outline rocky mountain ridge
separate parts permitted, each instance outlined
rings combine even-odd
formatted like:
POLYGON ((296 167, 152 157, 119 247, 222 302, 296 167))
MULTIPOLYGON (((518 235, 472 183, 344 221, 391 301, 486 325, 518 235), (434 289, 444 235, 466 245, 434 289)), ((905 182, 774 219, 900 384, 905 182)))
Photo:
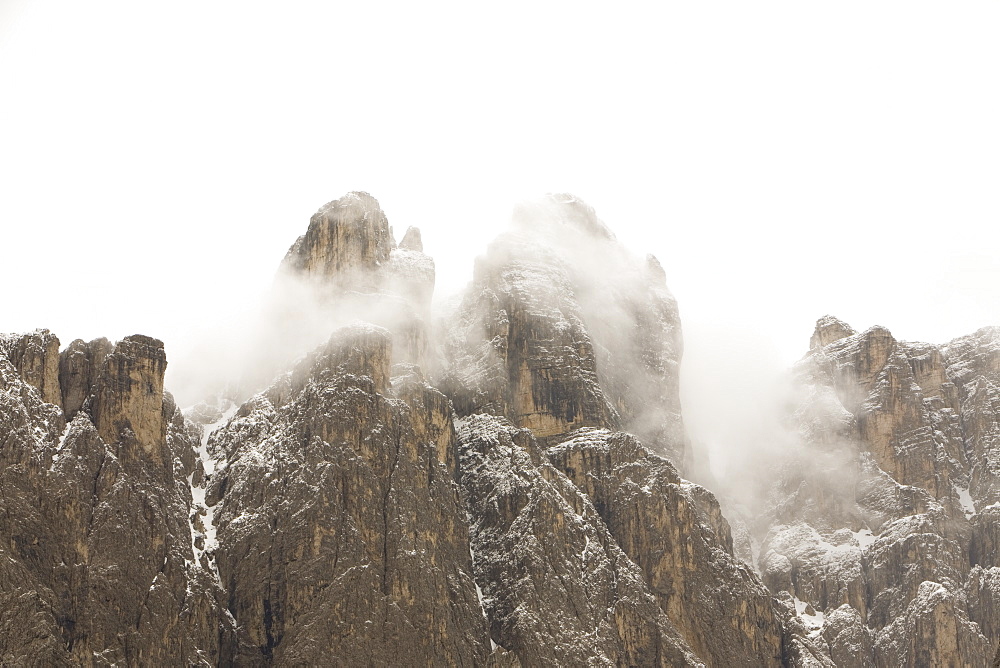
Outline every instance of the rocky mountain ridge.
MULTIPOLYGON (((321 208, 284 258, 277 285, 308 291, 311 306, 339 325, 321 344, 237 405, 215 400, 181 412, 163 386, 166 357, 162 342, 142 335, 66 346, 46 330, 0 338, 0 662, 4 665, 427 665, 802 666, 989 665, 1000 638, 1000 565, 996 563, 1000 429, 1000 329, 986 329, 940 347, 898 342, 883 328, 858 333, 834 318, 822 318, 795 376, 801 391, 787 421, 802 447, 786 454, 745 503, 755 514, 725 511, 711 491, 683 478, 691 454, 679 403, 680 317, 657 260, 629 254, 587 205, 572 196, 553 195, 517 208, 512 224, 476 263, 474 279, 454 311, 432 320, 434 267, 413 227, 397 245, 385 214, 370 194, 354 192, 321 208)), ((289 332, 306 325, 289 309, 281 324, 289 332)))

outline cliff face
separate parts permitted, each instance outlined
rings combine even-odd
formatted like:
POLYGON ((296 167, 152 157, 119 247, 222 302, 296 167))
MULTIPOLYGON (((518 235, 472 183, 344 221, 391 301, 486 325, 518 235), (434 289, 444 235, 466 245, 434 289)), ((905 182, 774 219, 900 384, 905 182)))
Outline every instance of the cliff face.
POLYGON ((365 325, 339 331, 329 343, 244 406, 209 444, 225 461, 213 478, 207 495, 215 504, 219 572, 239 634, 234 645, 224 648, 223 661, 243 665, 391 665, 404 654, 413 664, 481 665, 490 649, 473 579, 466 518, 454 481, 454 434, 446 401, 412 371, 390 381, 391 340, 387 331, 365 325))
MULTIPOLYGON (((145 337, 128 337, 114 346, 96 373, 83 405, 68 422, 60 406, 58 340, 46 331, 0 342, 0 410, 0 504, 5 521, 0 524, 0 661, 5 665, 138 665, 161 664, 216 665, 220 632, 218 590, 211 576, 192 561, 191 494, 185 480, 193 465, 193 435, 162 386, 164 365, 162 343, 145 337)), ((64 361, 82 347, 76 343, 64 353, 64 361)))
POLYGON ((376 200, 367 193, 352 192, 323 206, 311 219, 307 231, 289 249, 278 271, 278 301, 292 297, 291 307, 274 315, 291 333, 299 328, 320 329, 327 334, 335 328, 356 320, 370 322, 389 329, 394 339, 394 362, 413 363, 425 368, 433 364, 429 339, 430 304, 435 282, 434 261, 424 252, 418 228, 409 228, 398 248, 387 218, 376 200))
POLYGON ((655 258, 636 259, 627 252, 586 204, 570 196, 558 195, 518 208, 510 230, 491 244, 486 255, 477 260, 473 282, 457 312, 451 316, 445 343, 446 356, 451 362, 441 381, 461 414, 483 411, 503 416, 543 437, 560 436, 582 426, 622 427, 644 438, 658 451, 680 466, 684 462, 686 438, 680 413, 678 375, 681 351, 680 324, 676 304, 667 290, 663 272, 655 258))
POLYGON ((0 663, 4 665, 105 665, 818 666, 987 665, 1000 634, 1000 330, 986 329, 943 346, 899 342, 882 327, 859 333, 832 317, 821 320, 799 367, 787 427, 796 445, 746 471, 760 481, 750 513, 726 516, 712 492, 681 477, 690 453, 679 405, 680 319, 658 262, 629 255, 590 208, 572 196, 553 196, 519 207, 511 225, 476 263, 474 281, 442 326, 439 355, 429 325, 435 270, 414 227, 397 244, 380 205, 366 193, 352 193, 321 208, 282 263, 277 284, 290 299, 274 331, 325 326, 324 342, 271 378, 262 391, 239 404, 217 399, 181 412, 163 385, 167 360, 163 343, 146 335, 61 345, 50 331, 0 336, 0 663))
POLYGON ((631 434, 584 428, 548 450, 549 457, 593 503, 607 527, 629 558, 640 567, 658 602, 698 656, 711 665, 780 665, 782 652, 782 609, 774 604, 766 588, 743 563, 733 556, 731 531, 714 496, 706 489, 681 479, 670 463, 649 451, 631 434))
POLYGON ((772 592, 791 598, 799 615, 838 665, 988 665, 998 644, 995 598, 995 476, 990 464, 997 441, 1000 335, 994 327, 940 346, 901 342, 880 326, 860 333, 832 317, 819 320, 809 353, 795 369, 797 404, 788 422, 799 446, 782 454, 782 461, 763 464, 771 472, 757 498, 770 498, 758 512, 754 528, 760 543, 759 567, 772 592))

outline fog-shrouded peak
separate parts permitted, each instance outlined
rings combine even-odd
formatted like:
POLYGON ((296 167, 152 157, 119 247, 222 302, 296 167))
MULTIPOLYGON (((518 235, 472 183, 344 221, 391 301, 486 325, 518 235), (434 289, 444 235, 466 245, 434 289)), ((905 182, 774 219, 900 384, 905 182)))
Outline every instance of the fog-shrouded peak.
POLYGON ((537 234, 548 235, 564 235, 569 231, 586 234, 593 237, 613 240, 614 236, 608 227, 598 218, 594 209, 577 196, 565 193, 557 194, 550 193, 540 197, 525 201, 516 206, 512 218, 512 224, 515 229, 529 230, 537 234))
POLYGON ((476 260, 473 281, 450 324, 444 343, 447 370, 443 382, 450 388, 459 413, 484 410, 509 417, 516 425, 531 428, 536 436, 551 437, 583 426, 622 427, 639 435, 657 451, 681 466, 686 455, 686 437, 680 415, 678 373, 682 344, 676 302, 666 288, 664 271, 655 258, 634 255, 619 242, 591 207, 573 195, 546 195, 515 207, 511 226, 491 243, 486 254, 476 260))
POLYGON ((410 226, 407 229, 402 239, 399 244, 399 249, 421 252, 423 252, 423 245, 420 230, 416 227, 410 226))
POLYGON ((821 348, 833 342, 846 337, 854 335, 856 332, 849 324, 831 315, 826 315, 817 320, 814 332, 810 340, 810 350, 821 348))
POLYGON ((307 232, 296 241, 289 250, 282 265, 283 269, 304 274, 315 280, 335 282, 345 289, 373 290, 377 282, 371 272, 387 261, 394 244, 387 218, 374 197, 365 192, 352 192, 323 206, 311 217, 307 232))
POLYGON ((0 664, 247 665, 379 664, 512 665, 858 666, 987 665, 1000 636, 1000 331, 989 327, 944 345, 907 342, 878 325, 861 331, 828 314, 817 321, 808 352, 787 374, 773 379, 752 343, 736 353, 715 345, 716 366, 740 369, 746 385, 701 370, 685 380, 719 428, 711 442, 689 441, 680 402, 681 321, 659 260, 624 247, 588 205, 573 195, 547 195, 522 205, 471 268, 474 280, 430 328, 436 269, 411 221, 397 246, 386 214, 368 193, 352 192, 321 207, 288 252, 255 318, 207 331, 208 347, 188 363, 211 390, 184 412, 167 389, 165 343, 147 336, 73 341, 64 350, 49 330, 0 337, 0 512, 8 521, 0 524, 0 608, 25 625, 0 624, 0 664), (704 472, 707 450, 725 453, 726 468, 696 484, 684 479, 704 472))

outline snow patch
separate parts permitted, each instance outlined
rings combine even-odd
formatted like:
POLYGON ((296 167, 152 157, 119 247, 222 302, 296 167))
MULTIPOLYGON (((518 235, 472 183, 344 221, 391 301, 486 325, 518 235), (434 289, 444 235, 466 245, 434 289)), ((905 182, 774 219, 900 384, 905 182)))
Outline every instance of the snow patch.
POLYGON ((967 519, 976 514, 976 510, 975 505, 968 488, 962 488, 955 485, 955 489, 967 519))
POLYGON ((795 597, 794 600, 796 614, 808 630, 808 636, 812 638, 816 637, 820 634, 825 623, 825 614, 822 612, 816 612, 807 615, 806 610, 809 604, 795 597))
POLYGON ((859 544, 862 550, 866 550, 870 546, 875 543, 878 537, 874 535, 870 529, 863 529, 858 531, 852 532, 855 539, 859 544))
POLYGON ((71 422, 67 422, 66 426, 53 455, 49 469, 50 472, 54 472, 58 460, 65 446, 65 443, 70 430, 71 422))
POLYGON ((226 406, 218 420, 213 423, 204 426, 201 441, 195 450, 202 465, 204 475, 200 484, 194 484, 192 475, 187 478, 192 497, 192 512, 189 518, 192 546, 196 564, 200 563, 202 555, 209 554, 208 560, 214 574, 218 579, 218 572, 212 556, 218 547, 217 530, 214 520, 214 509, 206 504, 206 488, 208 479, 218 469, 218 462, 209 451, 208 442, 212 433, 229 422, 240 407, 230 400, 225 400, 226 406), (204 531, 199 531, 194 522, 195 516, 200 516, 204 531), (199 536, 204 536, 203 548, 199 549, 196 542, 199 536))

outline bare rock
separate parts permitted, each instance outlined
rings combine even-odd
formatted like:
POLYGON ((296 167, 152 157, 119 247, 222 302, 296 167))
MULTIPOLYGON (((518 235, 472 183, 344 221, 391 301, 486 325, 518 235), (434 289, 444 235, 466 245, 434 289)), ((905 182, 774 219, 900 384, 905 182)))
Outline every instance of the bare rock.
POLYGON ((399 244, 399 249, 419 252, 423 253, 423 246, 420 231, 418 228, 410 226, 406 231, 402 239, 399 244))
POLYGON ((208 498, 215 506, 219 545, 216 561, 240 635, 223 650, 223 663, 242 665, 390 665, 394 663, 468 665, 484 664, 489 651, 486 628, 473 581, 467 522, 454 479, 455 454, 438 451, 454 445, 447 400, 404 372, 394 386, 390 384, 391 345, 388 331, 373 326, 357 326, 338 331, 328 342, 263 393, 251 399, 213 439, 227 463, 211 480, 208 498))
POLYGON ((162 342, 142 335, 132 335, 120 341, 104 359, 95 385, 91 412, 97 429, 106 444, 120 446, 120 458, 129 460, 141 456, 148 457, 159 466, 169 465, 170 454, 166 447, 166 425, 163 413, 164 395, 163 384, 166 367, 166 358, 162 342))
POLYGON ((472 522, 472 545, 477 582, 481 588, 492 641, 517 657, 521 665, 635 665, 664 666, 701 665, 653 596, 640 569, 622 551, 589 498, 553 466, 529 430, 516 428, 503 418, 480 414, 464 418, 459 425, 460 473, 472 522))
POLYGON ((79 339, 72 341, 67 348, 60 353, 59 372, 59 381, 62 392, 63 405, 67 419, 72 419, 91 395, 102 369, 105 358, 112 352, 113 346, 106 338, 100 338, 87 343, 79 339))
POLYGON ((474 279, 450 324, 445 347, 449 367, 440 382, 462 415, 481 410, 505 416, 540 437, 551 438, 585 426, 624 428, 635 433, 680 467, 684 462, 687 439, 680 413, 678 380, 682 344, 676 303, 666 288, 664 273, 656 259, 632 257, 617 241, 592 208, 571 195, 551 195, 516 208, 510 230, 492 243, 484 257, 477 259, 474 279))
POLYGON ((286 268, 332 284, 338 289, 372 292, 377 290, 379 278, 378 270, 389 258, 393 243, 388 222, 378 203, 371 195, 361 192, 352 192, 323 206, 311 218, 307 232, 289 250, 283 263, 286 268))
POLYGON ((902 615, 896 618, 891 625, 878 634, 876 641, 877 665, 986 666, 994 654, 993 648, 979 632, 979 627, 968 620, 959 600, 944 585, 928 581, 921 584, 918 592, 902 615))
POLYGON ((316 328, 317 311, 330 325, 327 331, 354 320, 370 322, 388 328, 395 335, 394 362, 414 363, 426 369, 435 364, 429 342, 430 307, 435 283, 435 267, 432 258, 422 252, 419 229, 410 228, 401 246, 397 248, 387 218, 375 198, 366 193, 352 192, 323 206, 311 219, 307 232, 293 244, 279 268, 278 281, 281 290, 293 295, 292 302, 304 304, 308 322, 302 323, 301 304, 276 314, 277 325, 292 330, 301 327, 316 328))
POLYGON ((810 350, 824 347, 829 344, 849 336, 853 336, 856 332, 850 325, 833 316, 828 315, 819 319, 816 324, 814 332, 810 340, 810 350))
MULTIPOLYGON (((191 499, 187 483, 173 474, 184 467, 167 444, 176 422, 163 419, 163 412, 174 407, 160 392, 157 407, 127 398, 130 391, 146 392, 144 373, 131 374, 148 363, 162 363, 162 348, 151 346, 160 353, 139 353, 154 340, 131 336, 116 349, 120 359, 112 368, 123 370, 115 385, 125 398, 103 405, 136 428, 152 452, 164 453, 164 462, 141 456, 125 464, 119 441, 106 442, 87 411, 81 409, 68 424, 57 405, 43 402, 38 392, 25 383, 6 355, 0 354, 0 485, 0 513, 10 519, 0 527, 0 544, 5 553, 0 566, 0 610, 0 657, 9 665, 121 665, 215 664, 224 624, 218 604, 219 592, 210 574, 193 564, 191 527, 188 520, 191 499), (146 409, 159 414, 158 419, 145 415, 146 409), (142 427, 153 422, 157 427, 144 431, 142 427)), ((113 384, 111 376, 102 386, 108 393, 113 384)), ((95 405, 93 395, 83 403, 95 405)))
POLYGON ((680 479, 672 464, 649 451, 631 435, 600 430, 582 430, 547 450, 550 459, 595 505, 618 544, 642 570, 661 607, 696 654, 710 665, 781 666, 783 629, 781 617, 768 592, 748 567, 733 557, 731 532, 713 495, 702 487, 680 479), (709 608, 702 604, 707 599, 713 602, 709 608))
POLYGON ((62 407, 59 373, 59 339, 46 329, 40 329, 29 334, 19 335, 0 335, 0 354, 4 354, 27 384, 37 389, 43 401, 62 407))
POLYGON ((761 544, 760 569, 771 592, 786 592, 794 600, 796 617, 825 639, 829 658, 843 665, 984 665, 1000 640, 993 573, 1000 515, 996 511, 992 451, 1000 402, 995 402, 999 366, 995 330, 986 329, 943 346, 899 341, 881 326, 856 334, 845 324, 829 317, 819 320, 809 355, 795 367, 795 386, 788 416, 789 448, 778 459, 759 462, 763 483, 751 528, 761 544))

